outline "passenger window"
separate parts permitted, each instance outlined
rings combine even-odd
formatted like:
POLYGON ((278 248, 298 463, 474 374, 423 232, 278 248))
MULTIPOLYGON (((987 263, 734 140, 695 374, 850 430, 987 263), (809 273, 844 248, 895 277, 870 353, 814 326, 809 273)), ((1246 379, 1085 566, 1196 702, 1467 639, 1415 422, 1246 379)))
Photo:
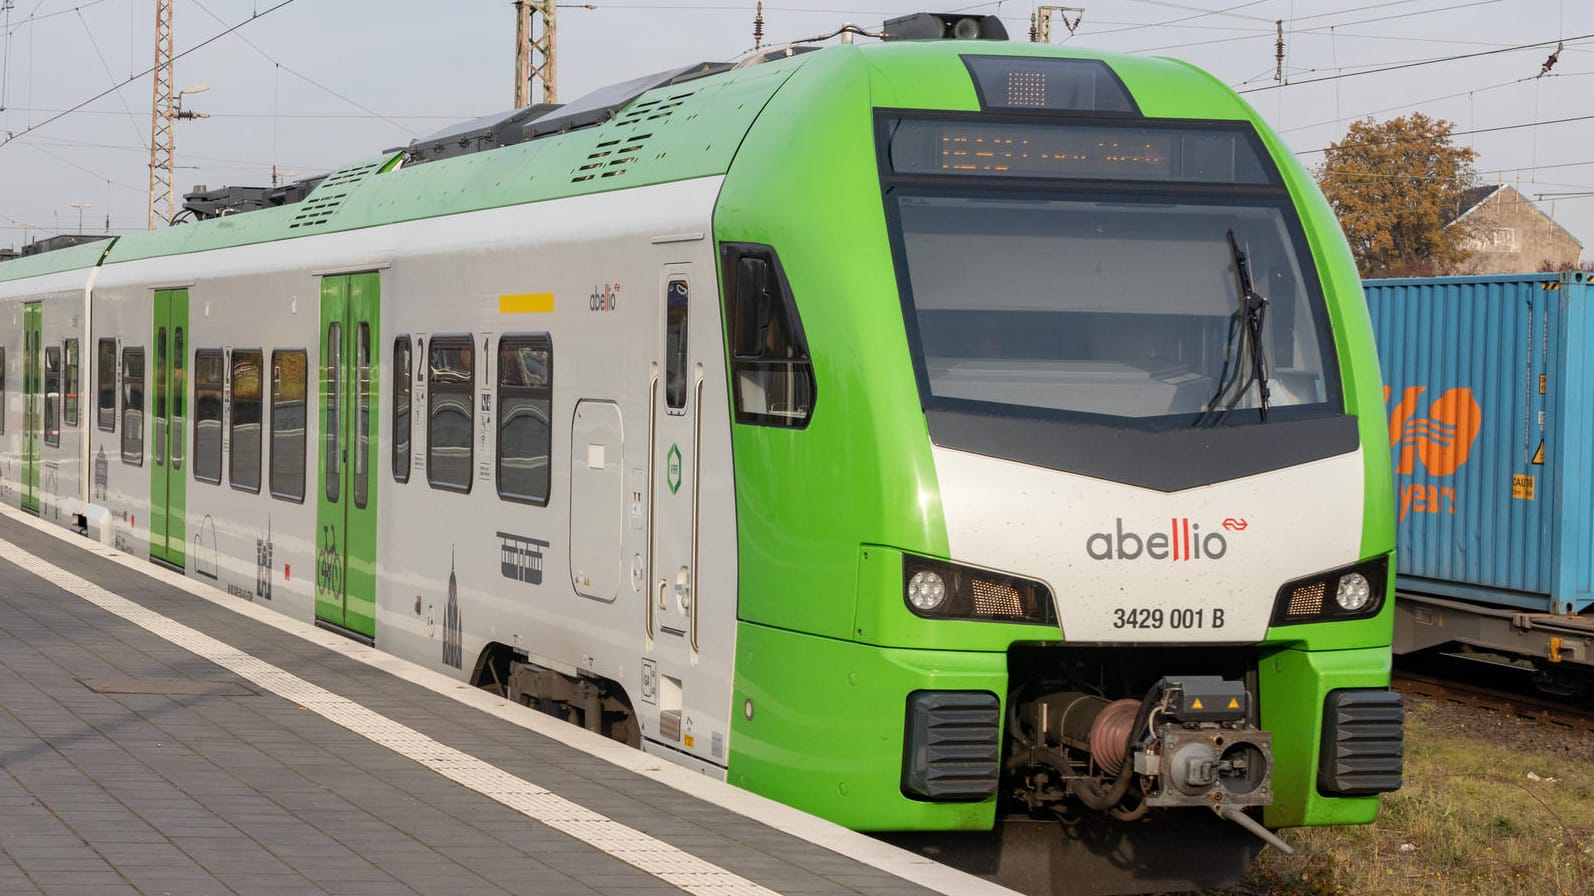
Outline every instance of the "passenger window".
POLYGON ((79 339, 66 339, 63 346, 64 362, 63 404, 65 425, 75 427, 79 425, 79 382, 80 360, 79 339))
POLYGON ((816 388, 810 357, 801 322, 773 249, 756 245, 727 245, 724 255, 725 302, 731 349, 732 382, 737 422, 788 428, 804 428, 811 418, 816 388))
POLYGON ((232 353, 231 374, 231 405, 229 459, 229 481, 233 488, 258 493, 260 489, 262 430, 262 352, 258 350, 236 350, 232 353))
POLYGON ((144 442, 144 383, 145 369, 144 348, 124 348, 122 352, 122 435, 121 439, 122 457, 125 464, 142 465, 144 442))
POLYGON ((411 461, 410 457, 412 392, 414 376, 410 337, 401 335, 394 342, 393 440, 392 473, 396 482, 408 482, 410 477, 411 461))
POLYGON ((96 368, 97 384, 97 401, 98 429, 109 432, 115 431, 116 419, 116 353, 115 340, 110 338, 101 338, 98 343, 96 368))
POLYGON ((506 336, 500 342, 498 352, 498 425, 497 482, 499 495, 506 500, 546 505, 549 499, 551 442, 552 355, 551 339, 545 334, 530 336, 506 336))
POLYGON ((198 350, 194 356, 195 403, 192 470, 195 480, 215 484, 221 482, 221 467, 224 385, 224 358, 221 350, 198 350))
POLYGON ((687 395, 688 329, 688 309, 689 287, 685 279, 672 279, 667 283, 666 310, 666 383, 665 388, 667 408, 671 410, 681 410, 685 408, 687 395))
POLYGON ((60 443, 61 385, 61 349, 57 346, 45 347, 44 362, 44 441, 46 445, 59 447, 60 443))
POLYGON ((273 497, 302 502, 305 494, 306 434, 307 353, 303 350, 274 351, 272 355, 271 408, 271 462, 270 487, 273 497))
POLYGON ((431 487, 469 493, 473 460, 473 431, 474 349, 471 337, 434 337, 429 348, 427 474, 431 487))

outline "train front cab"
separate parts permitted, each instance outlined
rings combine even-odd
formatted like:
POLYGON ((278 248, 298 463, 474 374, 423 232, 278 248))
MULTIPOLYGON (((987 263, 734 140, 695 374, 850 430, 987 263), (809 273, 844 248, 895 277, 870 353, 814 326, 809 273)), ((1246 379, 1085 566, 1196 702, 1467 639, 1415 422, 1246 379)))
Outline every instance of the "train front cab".
POLYGON ((723 248, 737 480, 740 617, 730 780, 862 830, 984 830, 1013 807, 1046 816, 1179 814, 1226 802, 1269 827, 1371 821, 1381 792, 1399 786, 1401 708, 1388 686, 1393 528, 1376 359, 1351 257, 1310 177, 1225 87, 1177 62, 1062 59, 1030 46, 932 42, 814 53, 760 116, 726 182, 715 227, 723 248), (778 359, 805 365, 810 400, 800 414, 769 413, 757 339, 738 332, 737 320, 778 321, 801 336, 778 359), (773 261, 755 290, 736 247, 757 244, 773 261), (1096 716, 1118 725, 1116 758, 1090 745, 1096 716), (1266 320, 1257 318, 1240 267, 1270 299, 1266 320), (1124 767, 1137 782, 1108 801, 1124 767), (777 296, 774 313, 745 296, 777 296), (1083 728, 1054 713, 1088 712, 1083 728))

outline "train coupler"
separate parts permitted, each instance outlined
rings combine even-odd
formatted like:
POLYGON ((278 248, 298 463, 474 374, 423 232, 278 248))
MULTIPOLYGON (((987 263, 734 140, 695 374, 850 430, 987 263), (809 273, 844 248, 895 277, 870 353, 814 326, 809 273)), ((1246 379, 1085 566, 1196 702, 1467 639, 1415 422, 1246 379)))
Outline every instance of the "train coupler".
MULTIPOLYGON (((1049 807, 1059 811, 1069 800, 1127 821, 1140 817, 1150 808, 1207 808, 1255 833, 1265 830, 1244 812, 1273 803, 1271 735, 1253 724, 1253 697, 1242 682, 1211 676, 1164 677, 1140 700, 1124 699, 1115 701, 1075 692, 1053 692, 1022 705, 1015 732, 1023 745, 1009 761, 1009 768, 1028 770, 1020 795, 1031 808, 1049 807), (1064 783, 1066 796, 1059 800, 1058 783, 1064 783)), ((1273 835, 1256 834, 1267 842, 1288 851, 1289 847, 1273 835)))

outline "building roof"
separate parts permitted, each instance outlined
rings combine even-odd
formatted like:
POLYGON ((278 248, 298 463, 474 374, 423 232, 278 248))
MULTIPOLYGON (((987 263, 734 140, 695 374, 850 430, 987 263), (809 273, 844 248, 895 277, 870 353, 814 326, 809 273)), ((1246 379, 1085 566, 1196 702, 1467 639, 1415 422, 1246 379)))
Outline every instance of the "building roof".
POLYGON ((1463 192, 1462 197, 1453 215, 1447 217, 1443 226, 1448 227, 1467 217, 1489 202, 1495 195, 1509 191, 1517 197, 1522 204, 1548 221, 1581 248, 1584 243, 1514 188, 1506 184, 1498 184, 1471 188, 1463 192))
POLYGON ((1506 186, 1501 184, 1469 188, 1463 192, 1461 198, 1452 214, 1448 215, 1444 223, 1446 227, 1453 223, 1483 204, 1490 197, 1506 186))

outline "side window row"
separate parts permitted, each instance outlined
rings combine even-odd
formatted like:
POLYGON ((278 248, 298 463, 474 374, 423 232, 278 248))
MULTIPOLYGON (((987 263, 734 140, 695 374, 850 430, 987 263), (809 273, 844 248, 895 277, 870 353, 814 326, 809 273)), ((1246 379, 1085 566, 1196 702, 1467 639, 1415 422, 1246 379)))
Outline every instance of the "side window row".
MULTIPOLYGON (((476 375, 476 347, 470 335, 444 335, 430 342, 401 335, 394 341, 392 476, 401 483, 410 481, 414 394, 419 385, 426 395, 426 476, 432 488, 468 494, 473 484, 476 375)), ((264 390, 268 374, 262 349, 201 349, 194 352, 193 475, 199 481, 219 485, 223 480, 223 426, 227 426, 226 479, 234 489, 260 491, 267 422, 264 390)), ((506 335, 499 340, 496 356, 497 449, 495 478, 499 497, 511 501, 545 506, 549 501, 552 430, 553 347, 549 334, 506 335)), ((306 481, 307 357, 305 350, 277 350, 270 353, 270 493, 276 498, 303 501, 306 481)), ((132 465, 143 465, 145 429, 145 349, 141 345, 118 348, 115 338, 102 338, 96 347, 96 426, 103 432, 116 432, 119 416, 122 461, 132 465)), ((61 423, 78 426, 79 343, 73 338, 44 350, 45 441, 58 446, 61 423)), ((0 392, 4 389, 4 350, 0 348, 0 392)))
MULTIPOLYGON (((407 482, 411 476, 412 402, 417 386, 425 390, 426 477, 430 487, 468 494, 473 484, 476 376, 476 346, 471 335, 442 335, 425 344, 424 340, 401 336, 394 341, 393 438, 392 473, 397 482, 407 482)), ((548 334, 514 334, 500 338, 497 349, 496 394, 489 399, 497 408, 495 481, 501 499, 545 506, 550 496, 553 348, 548 334)))
MULTIPOLYGON (((194 355, 193 475, 197 481, 221 484, 223 407, 228 401, 229 373, 231 417, 229 425, 228 478, 233 489, 260 492, 264 419, 264 352, 259 349, 236 349, 231 352, 230 371, 226 356, 220 349, 200 349, 194 355)), ((307 365, 305 350, 273 350, 270 385, 271 493, 276 498, 302 502, 305 493, 306 447, 305 408, 307 365)), ((116 341, 108 338, 99 340, 97 351, 97 427, 104 432, 116 432, 118 411, 121 419, 121 450, 123 463, 141 466, 144 460, 145 348, 123 347, 120 353, 121 388, 118 408, 116 341)), ((68 371, 75 375, 75 352, 67 352, 68 371)), ((75 397, 68 405, 75 417, 75 397)))
MULTIPOLYGON (((79 425, 79 397, 80 345, 78 338, 67 338, 58 346, 53 345, 43 348, 44 373, 43 382, 44 401, 43 434, 46 445, 59 447, 62 426, 75 427, 79 425)), ((0 395, 4 395, 6 384, 5 376, 6 358, 4 347, 0 347, 0 395)), ((0 412, 0 436, 5 433, 5 415, 0 412)), ((29 335, 30 347, 37 348, 37 343, 31 342, 34 337, 29 335)), ((30 386, 36 387, 38 383, 25 377, 30 386)))
MULTIPOLYGON (((30 390, 42 388, 43 396, 42 434, 45 444, 58 447, 63 426, 78 426, 78 338, 68 338, 59 345, 42 346, 43 376, 42 381, 30 378, 28 371, 24 369, 24 382, 30 390)), ((24 357, 38 359, 38 355, 29 353, 42 348, 35 334, 29 334, 24 357)), ((5 392, 5 351, 0 347, 0 395, 5 392)), ((4 415, 0 413, 0 434, 4 434, 4 415)))

